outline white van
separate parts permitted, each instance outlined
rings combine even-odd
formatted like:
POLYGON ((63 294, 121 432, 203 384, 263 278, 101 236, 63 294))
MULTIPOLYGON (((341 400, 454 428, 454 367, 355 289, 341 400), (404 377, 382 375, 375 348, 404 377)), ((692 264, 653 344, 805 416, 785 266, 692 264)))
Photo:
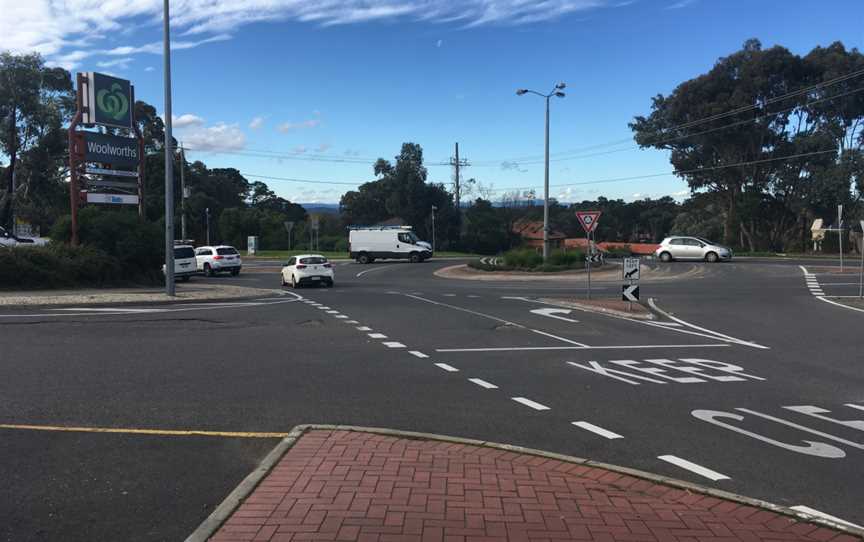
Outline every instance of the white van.
MULTIPOLYGON (((179 245, 175 244, 174 249, 174 270, 175 280, 179 280, 183 282, 188 282, 190 277, 201 274, 196 265, 195 249, 190 245, 179 245)), ((165 273, 165 265, 163 264, 162 268, 163 276, 165 273)))
POLYGON ((351 258, 362 264, 370 263, 377 259, 408 259, 413 263, 420 262, 432 257, 432 249, 430 244, 420 240, 409 226, 388 226, 376 227, 349 227, 349 254, 351 258))

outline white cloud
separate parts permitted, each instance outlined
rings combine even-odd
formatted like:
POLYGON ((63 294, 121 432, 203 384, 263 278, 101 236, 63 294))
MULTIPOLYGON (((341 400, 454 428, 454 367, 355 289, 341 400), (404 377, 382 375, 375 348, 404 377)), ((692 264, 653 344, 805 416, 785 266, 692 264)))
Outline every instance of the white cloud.
POLYGON ((133 58, 129 57, 123 57, 115 59, 106 61, 101 61, 96 63, 96 66, 100 68, 107 68, 116 67, 120 69, 126 69, 133 60, 133 58))
POLYGON ((441 48, 444 42, 442 39, 438 39, 436 43, 436 48, 441 48))
POLYGON ((680 9, 686 7, 694 3, 696 0, 680 0, 670 5, 663 9, 669 10, 680 9))
POLYGON ((207 127, 200 125, 190 126, 175 135, 186 146, 193 150, 202 151, 225 151, 242 150, 246 144, 245 135, 237 124, 218 123, 212 126, 207 127))
POLYGON ((528 171, 525 169, 521 168, 518 162, 512 161, 505 161, 500 164, 501 169, 505 171, 515 171, 523 173, 528 171))
POLYGON ((249 124, 249 128, 253 130, 256 130, 262 127, 265 119, 264 118, 260 116, 256 116, 251 120, 249 124))
MULTIPOLYGON (((251 23, 269 21, 299 21, 325 26, 381 21, 407 20, 457 24, 464 26, 527 24, 557 19, 569 14, 615 5, 616 0, 547 0, 536 2, 521 0, 317 0, 313 2, 298 0, 176 0, 172 14, 173 29, 178 36, 200 35, 209 36, 197 41, 178 41, 173 44, 175 51, 229 38, 229 33, 251 23)), ((69 48, 89 48, 94 40, 126 35, 138 27, 160 20, 163 6, 162 0, 25 0, 0 0, 0 33, 3 37, 3 48, 16 52, 39 52, 59 64, 69 48)), ((161 41, 137 46, 121 46, 110 49, 112 55, 125 56, 141 53, 161 54, 161 41)))
POLYGON ((331 203, 338 202, 341 193, 335 189, 326 189, 320 190, 319 189, 308 189, 303 189, 289 197, 290 201, 309 204, 314 203, 331 203))
POLYGON ((301 129, 315 128, 315 127, 319 126, 321 121, 318 119, 310 119, 299 122, 287 122, 280 124, 277 128, 280 132, 285 133, 296 130, 301 129))
POLYGON ((332 148, 332 145, 328 143, 321 143, 316 147, 315 151, 318 153, 323 153, 327 151, 331 148, 332 148))
POLYGON ((187 113, 179 116, 172 115, 172 123, 173 127, 180 128, 195 126, 199 126, 204 124, 204 119, 196 115, 187 113))
POLYGON ((156 69, 152 66, 148 66, 144 68, 145 73, 146 72, 151 72, 155 70, 156 69))
POLYGON ((290 151, 294 154, 303 154, 307 152, 307 147, 303 145, 299 145, 295 147, 290 151))

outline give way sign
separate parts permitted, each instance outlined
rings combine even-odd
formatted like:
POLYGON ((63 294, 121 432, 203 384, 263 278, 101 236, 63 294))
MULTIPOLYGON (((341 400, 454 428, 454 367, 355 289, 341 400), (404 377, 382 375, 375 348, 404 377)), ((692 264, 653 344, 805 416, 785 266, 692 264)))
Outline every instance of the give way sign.
POLYGON ((577 211, 576 214, 577 218, 585 231, 587 235, 591 233, 596 229, 602 211, 577 211))

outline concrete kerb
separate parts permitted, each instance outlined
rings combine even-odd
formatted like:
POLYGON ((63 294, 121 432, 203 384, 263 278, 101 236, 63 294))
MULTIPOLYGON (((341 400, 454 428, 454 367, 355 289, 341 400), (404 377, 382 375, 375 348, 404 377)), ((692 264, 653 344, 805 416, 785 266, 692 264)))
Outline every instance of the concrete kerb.
POLYGON ((21 295, 9 296, 0 296, 0 308, 23 308, 38 307, 43 308, 87 305, 110 306, 159 305, 187 304, 205 302, 234 301, 242 302, 267 296, 282 295, 287 295, 286 291, 279 289, 268 289, 231 285, 227 287, 231 293, 225 293, 226 286, 217 286, 212 294, 193 297, 183 297, 182 290, 177 290, 181 295, 172 299, 161 293, 154 292, 146 293, 93 293, 29 296, 24 291, 21 295))
POLYGON ((640 470, 547 451, 474 439, 392 429, 345 425, 306 424, 295 426, 289 433, 262 461, 258 468, 245 478, 198 528, 187 538, 185 542, 205 542, 223 525, 246 498, 251 494, 264 478, 305 432, 316 430, 362 432, 415 440, 429 440, 502 450, 603 469, 656 483, 769 511, 799 520, 827 527, 843 533, 864 539, 864 529, 859 529, 768 502, 640 470))

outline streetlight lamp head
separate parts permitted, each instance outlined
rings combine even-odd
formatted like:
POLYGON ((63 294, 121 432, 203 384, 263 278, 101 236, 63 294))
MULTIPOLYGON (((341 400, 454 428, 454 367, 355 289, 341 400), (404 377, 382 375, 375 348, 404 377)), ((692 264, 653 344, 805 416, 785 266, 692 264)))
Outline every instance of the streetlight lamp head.
POLYGON ((527 89, 518 89, 515 93, 519 96, 526 94, 528 92, 527 89))
POLYGON ((555 96, 561 98, 565 97, 565 93, 558 91, 556 93, 555 91, 555 96))
POLYGON ((562 89, 566 88, 566 84, 563 82, 561 82, 556 85, 556 89, 562 89))

